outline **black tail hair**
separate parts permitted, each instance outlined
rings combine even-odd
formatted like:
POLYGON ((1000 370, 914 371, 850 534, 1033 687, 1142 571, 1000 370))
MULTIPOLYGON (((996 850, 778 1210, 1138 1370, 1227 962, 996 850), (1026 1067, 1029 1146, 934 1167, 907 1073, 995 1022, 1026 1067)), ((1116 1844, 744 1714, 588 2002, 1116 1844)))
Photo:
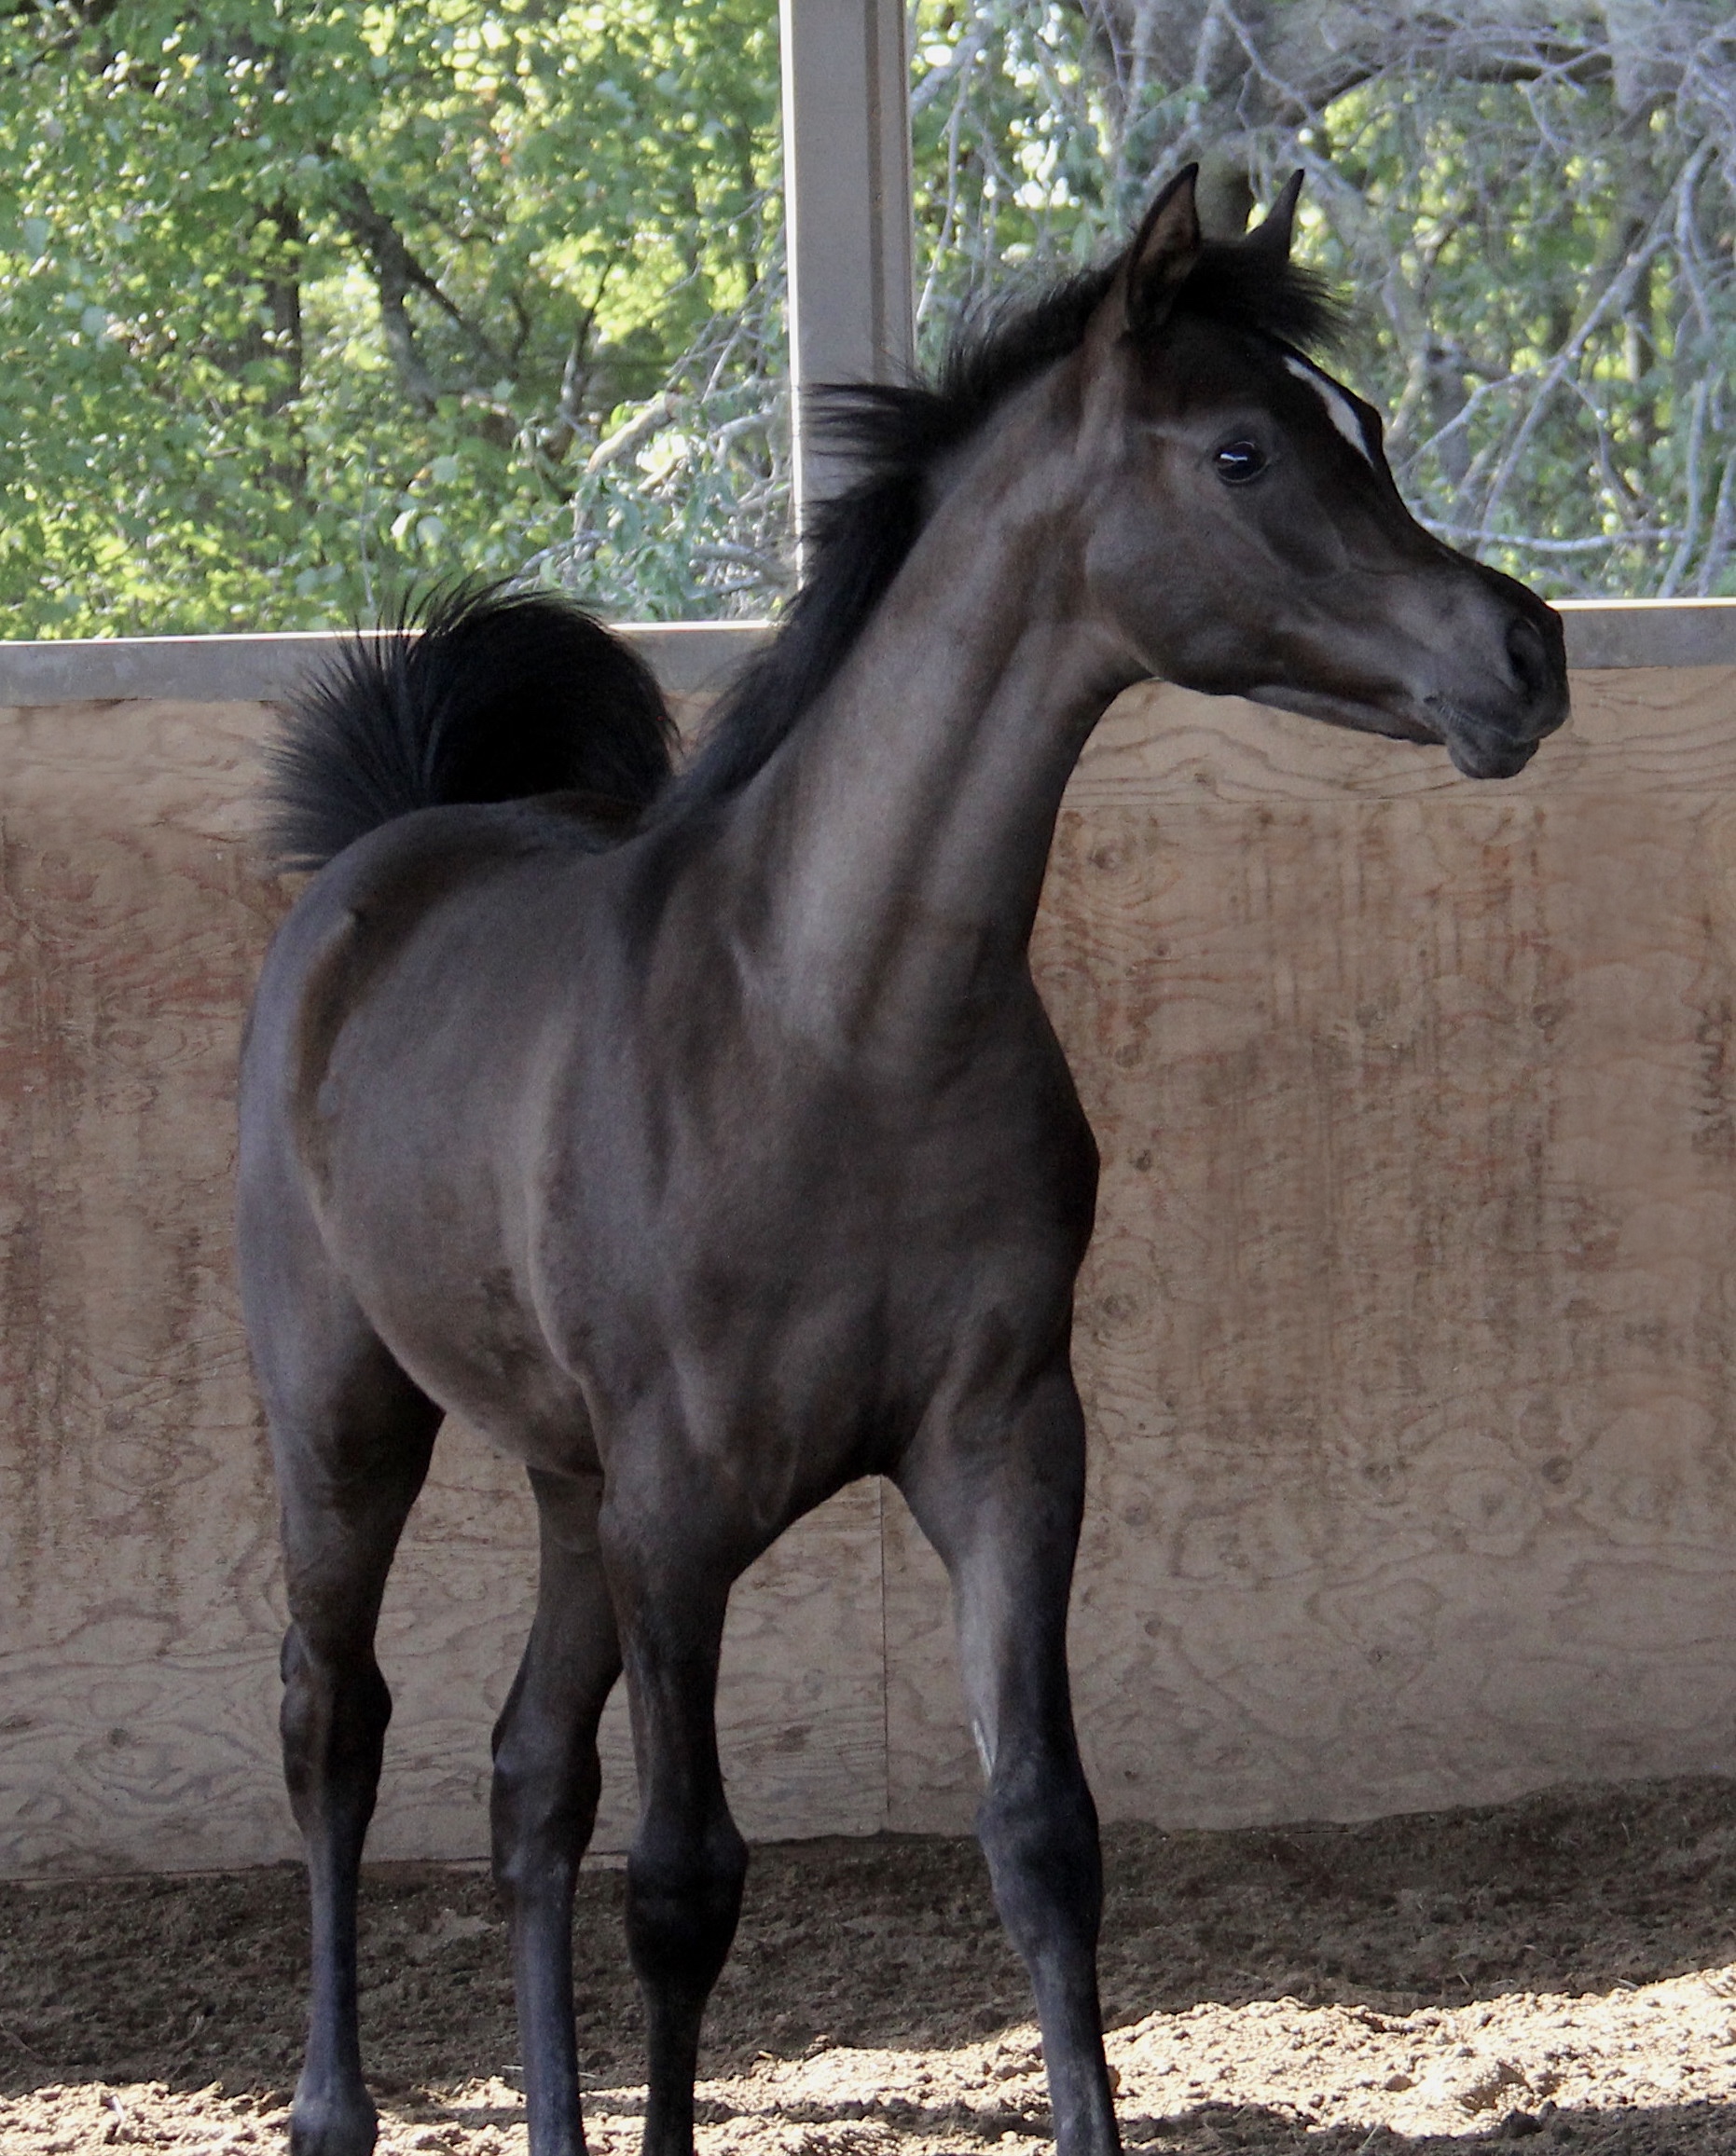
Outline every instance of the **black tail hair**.
POLYGON ((466 583, 404 603, 379 636, 355 636, 296 697, 270 759, 267 839, 282 868, 317 869, 368 831, 416 809, 441 804, 498 803, 559 790, 597 796, 601 820, 618 822, 648 806, 672 774, 675 732, 654 676, 635 652, 572 601, 557 594, 466 583))

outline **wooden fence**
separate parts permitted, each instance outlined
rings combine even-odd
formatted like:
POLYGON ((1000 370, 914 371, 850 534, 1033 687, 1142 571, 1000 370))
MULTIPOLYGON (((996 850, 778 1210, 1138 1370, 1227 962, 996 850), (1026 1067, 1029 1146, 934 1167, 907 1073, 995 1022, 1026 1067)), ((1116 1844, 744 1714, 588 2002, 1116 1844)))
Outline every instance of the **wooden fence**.
MULTIPOLYGON (((1068 795, 1039 935, 1040 973, 1103 1145, 1104 1193, 1077 1326, 1095 1465, 1073 1631, 1082 1733, 1104 1813, 1185 1824, 1360 1815, 1499 1798, 1554 1781, 1736 1766, 1736 610, 1661 608, 1579 615, 1575 722, 1517 782, 1476 787, 1425 752, 1157 687, 1129 694, 1101 727, 1068 795)), ((191 646, 0 647, 0 1872, 195 1867, 269 1861, 293 1851, 274 1737, 281 1604, 271 1494, 237 1313, 228 1223, 232 1076, 241 1010, 283 897, 249 852, 258 748, 305 639, 212 639, 191 646)), ((752 1836, 960 1827, 974 1803, 940 1575, 894 1493, 861 1485, 801 1525, 743 1583, 728 1633, 722 1721, 733 1799, 752 1836)), ((487 1737, 529 1621, 533 1537, 517 1474, 458 1429, 447 1434, 388 1595, 381 1655, 397 1696, 375 1854, 471 1857, 485 1849, 487 1737)), ((631 1767, 620 1699, 609 1710, 601 1847, 620 1847, 631 1819, 631 1767)), ((696 691, 731 648, 726 632, 650 639, 679 687, 696 691)))

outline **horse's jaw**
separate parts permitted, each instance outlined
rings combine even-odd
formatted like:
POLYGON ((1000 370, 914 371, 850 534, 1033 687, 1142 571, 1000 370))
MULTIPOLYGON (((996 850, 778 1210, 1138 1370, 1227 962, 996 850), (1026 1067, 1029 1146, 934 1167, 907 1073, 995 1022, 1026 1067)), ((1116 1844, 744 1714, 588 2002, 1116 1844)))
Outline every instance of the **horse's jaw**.
POLYGON ((1565 721, 1565 704, 1522 732, 1479 715, 1442 695, 1365 702, 1338 693, 1276 683, 1257 685, 1242 693, 1254 702, 1292 712, 1334 727, 1415 745, 1444 747, 1456 772, 1473 779, 1504 779, 1518 776, 1528 765, 1542 740, 1565 721))

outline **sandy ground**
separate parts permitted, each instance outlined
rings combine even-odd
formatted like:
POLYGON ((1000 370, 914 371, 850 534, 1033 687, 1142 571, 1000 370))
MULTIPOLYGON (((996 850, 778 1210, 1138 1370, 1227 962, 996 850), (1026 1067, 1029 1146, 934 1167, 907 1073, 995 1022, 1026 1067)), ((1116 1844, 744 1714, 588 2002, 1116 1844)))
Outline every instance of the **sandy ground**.
MULTIPOLYGON (((1341 1826, 1173 1835, 1123 1827, 1109 1833, 1104 1984, 1125 2137, 1151 2150, 1437 2156, 1477 2140, 1615 2156, 1736 2156, 1736 1783, 1702 1780, 1538 1797, 1501 1808, 1341 1826)), ((885 1838, 757 1850, 737 1951, 714 2003, 702 2088, 701 2156, 929 2156, 932 2150, 1039 2150, 1049 2122, 1023 1976, 994 1923, 980 1859, 969 1843, 885 1838)), ((285 1869, 205 1877, 0 1886, 0 2148, 7 2156, 70 2156, 122 2147, 245 2155, 277 2149, 298 2051, 305 1957, 299 1873, 285 1869)), ((396 1866, 371 1872, 365 1894, 365 2036, 387 2155, 513 2156, 524 2147, 503 1929, 487 1879, 475 1871, 396 1866)), ((599 1871, 581 1888, 576 2008, 594 2149, 630 2156, 641 2109, 638 2010, 620 1939, 621 1874, 599 1871)))

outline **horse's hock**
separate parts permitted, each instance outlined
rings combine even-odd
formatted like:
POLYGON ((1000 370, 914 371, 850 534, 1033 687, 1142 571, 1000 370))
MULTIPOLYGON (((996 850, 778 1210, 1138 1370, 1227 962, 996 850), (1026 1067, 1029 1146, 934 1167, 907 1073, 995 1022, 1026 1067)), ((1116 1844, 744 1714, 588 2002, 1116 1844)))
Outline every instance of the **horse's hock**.
MULTIPOLYGON (((1156 687, 1125 697, 1087 751, 1064 808, 1037 945, 1040 974, 1104 1150, 1098 1232, 1082 1284, 1076 1351, 1095 1451, 1072 1641, 1082 1740, 1104 1813, 1180 1824, 1370 1814, 1502 1798, 1553 1781, 1736 1768, 1736 607, 1577 614, 1576 721, 1516 782, 1472 787, 1443 757, 1156 687)), ((143 647, 0 651, 0 1037, 7 1128, 1 1159, 0 1868, 16 1873, 239 1864, 294 1852, 274 1738, 281 1602, 272 1498, 230 1275, 231 1083, 241 1011, 282 898, 248 853, 257 750, 292 639, 214 640, 188 657, 143 647)), ((860 1486, 803 1524, 748 1577, 732 1614, 721 1713, 734 1803, 751 1835, 958 1827, 975 1801, 941 1576, 896 1497, 860 1486)), ((485 1848, 487 1737, 530 1621, 532 1526, 517 1471, 449 1431, 389 1590, 381 1655, 397 1697, 374 1852, 472 1857, 485 1848)), ((610 1709, 602 1847, 622 1846, 632 1801, 620 1701, 610 1709)), ((718 664, 717 635, 665 636, 662 661, 689 682, 718 664)))

